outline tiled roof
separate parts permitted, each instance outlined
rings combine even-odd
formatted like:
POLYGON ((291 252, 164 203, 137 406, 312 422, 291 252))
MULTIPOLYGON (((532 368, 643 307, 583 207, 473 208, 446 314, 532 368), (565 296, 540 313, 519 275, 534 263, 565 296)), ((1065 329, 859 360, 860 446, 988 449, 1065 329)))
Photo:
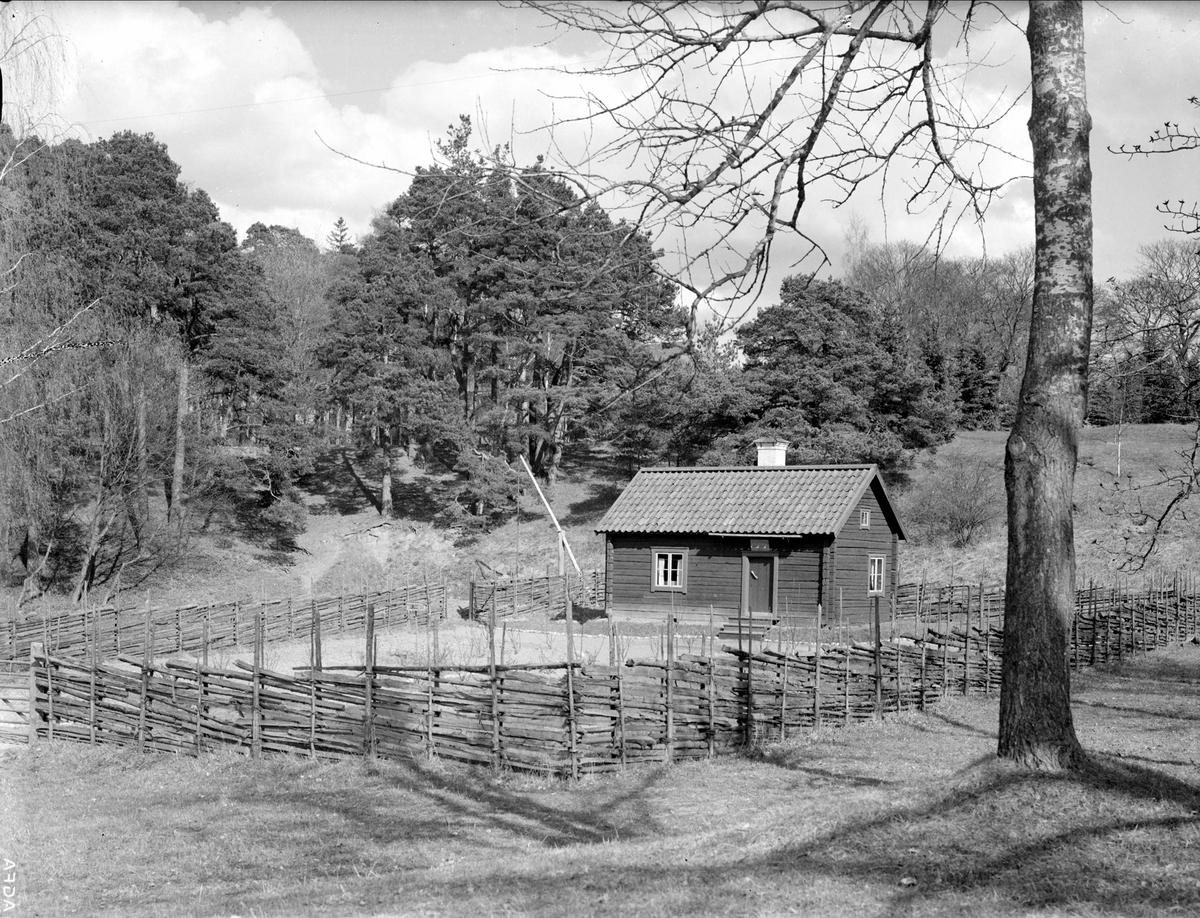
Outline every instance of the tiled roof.
MULTIPOLYGON (((837 534, 864 493, 879 476, 875 465, 833 466, 738 467, 734 468, 656 468, 640 470, 596 527, 597 532, 630 533, 704 533, 778 535, 837 534)), ((891 511, 880 479, 881 502, 891 511)))

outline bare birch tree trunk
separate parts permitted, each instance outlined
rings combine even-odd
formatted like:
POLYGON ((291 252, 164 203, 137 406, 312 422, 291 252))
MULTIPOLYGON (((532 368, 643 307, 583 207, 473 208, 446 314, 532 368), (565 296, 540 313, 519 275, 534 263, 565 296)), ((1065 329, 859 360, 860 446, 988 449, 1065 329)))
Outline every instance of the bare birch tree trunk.
POLYGON ((1086 411, 1086 388, 1092 314, 1092 225, 1089 144, 1090 120, 1086 107, 1083 12, 1080 2, 1031 2, 1028 38, 1031 56, 1032 102, 1029 131, 1033 146, 1036 241, 1035 292, 1028 358, 1015 421, 1006 448, 1005 473, 1008 504, 1008 569, 998 753, 1034 769, 1068 768, 1082 758, 1070 708, 1068 643, 1075 600, 1075 561, 1073 539, 1073 492, 1079 431, 1086 411))

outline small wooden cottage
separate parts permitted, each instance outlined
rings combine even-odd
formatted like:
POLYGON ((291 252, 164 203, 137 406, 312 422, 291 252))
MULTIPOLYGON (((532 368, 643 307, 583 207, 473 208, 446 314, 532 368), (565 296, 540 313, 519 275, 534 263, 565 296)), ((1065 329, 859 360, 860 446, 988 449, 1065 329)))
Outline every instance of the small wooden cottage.
POLYGON ((758 467, 652 468, 639 471, 596 528, 606 542, 606 610, 613 619, 662 620, 674 609, 679 621, 707 622, 710 613, 728 629, 742 627, 761 632, 768 623, 812 627, 820 603, 825 623, 867 621, 878 598, 886 615, 898 566, 898 544, 905 536, 876 465, 785 466, 781 462, 787 444, 760 445, 758 467))

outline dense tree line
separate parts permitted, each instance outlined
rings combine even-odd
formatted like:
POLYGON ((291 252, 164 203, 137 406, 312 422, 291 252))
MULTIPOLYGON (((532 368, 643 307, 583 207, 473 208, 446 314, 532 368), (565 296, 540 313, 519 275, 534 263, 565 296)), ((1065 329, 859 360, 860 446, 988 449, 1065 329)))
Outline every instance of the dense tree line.
POLYGON ((321 354, 333 374, 333 398, 351 417, 357 441, 374 445, 386 459, 397 449, 454 467, 465 479, 454 506, 477 518, 507 504, 520 482, 507 467, 519 455, 527 456, 534 471, 552 485, 559 471, 568 438, 593 435, 602 413, 596 409, 682 335, 683 317, 675 305, 673 287, 655 272, 655 255, 646 239, 593 204, 579 206, 570 188, 535 164, 529 167, 496 168, 470 147, 470 121, 464 118, 438 146, 442 162, 418 171, 409 188, 379 215, 354 264, 334 285, 329 339, 321 354))
MULTIPOLYGON (((154 136, 123 132, 93 143, 67 141, 52 147, 2 133, 0 252, 7 270, 0 311, 0 521, 10 575, 24 578, 29 596, 52 584, 79 597, 162 560, 198 529, 227 526, 284 546, 305 524, 296 486, 322 449, 348 446, 381 475, 379 505, 390 514, 390 472, 398 460, 457 473, 458 486, 442 510, 445 519, 480 526, 508 512, 523 481, 513 471, 520 455, 551 488, 574 442, 608 441, 633 468, 650 463, 723 464, 752 462, 754 439, 767 435, 789 440, 791 462, 872 461, 901 478, 917 453, 945 442, 960 428, 1004 428, 1014 414, 1033 297, 1031 251, 957 261, 905 242, 880 245, 852 236, 845 278, 789 277, 774 301, 729 336, 713 328, 688 340, 686 317, 647 237, 587 202, 539 162, 519 167, 504 150, 477 152, 464 117, 356 244, 340 219, 321 247, 292 228, 254 224, 241 242, 205 193, 180 181, 180 168, 154 136)), ((1091 418, 1099 424, 1194 418, 1197 371, 1195 301, 1200 291, 1200 263, 1187 246, 1165 243, 1145 248, 1138 276, 1107 288, 1098 311, 1091 418)))
POLYGON ((69 584, 77 599, 127 567, 159 557, 164 546, 223 513, 286 535, 297 526, 294 483, 311 456, 289 400, 289 370, 278 342, 284 338, 284 316, 260 260, 240 250, 234 232, 205 193, 179 182, 179 168, 153 136, 123 132, 90 144, 70 140, 48 149, 35 138, 0 137, 9 166, 3 186, 6 205, 3 228, 8 269, 0 330, 10 369, 0 385, 0 475, 5 543, 11 557, 20 561, 28 593, 38 593, 46 583, 69 584))
POLYGON ((1111 279, 1097 294, 1095 342, 1092 353, 1092 387, 1088 419, 1098 424, 1195 422, 1200 416, 1200 258, 1194 241, 1176 237, 1140 247, 1137 274, 1123 282, 1111 279))

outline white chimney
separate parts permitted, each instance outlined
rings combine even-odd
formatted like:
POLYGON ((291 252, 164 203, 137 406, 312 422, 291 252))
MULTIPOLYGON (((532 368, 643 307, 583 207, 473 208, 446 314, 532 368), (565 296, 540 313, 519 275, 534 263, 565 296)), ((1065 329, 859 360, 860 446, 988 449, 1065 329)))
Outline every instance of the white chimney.
POLYGON ((782 441, 769 438, 764 438, 754 441, 758 451, 757 456, 757 467, 781 467, 786 466, 786 456, 788 441, 782 441))

